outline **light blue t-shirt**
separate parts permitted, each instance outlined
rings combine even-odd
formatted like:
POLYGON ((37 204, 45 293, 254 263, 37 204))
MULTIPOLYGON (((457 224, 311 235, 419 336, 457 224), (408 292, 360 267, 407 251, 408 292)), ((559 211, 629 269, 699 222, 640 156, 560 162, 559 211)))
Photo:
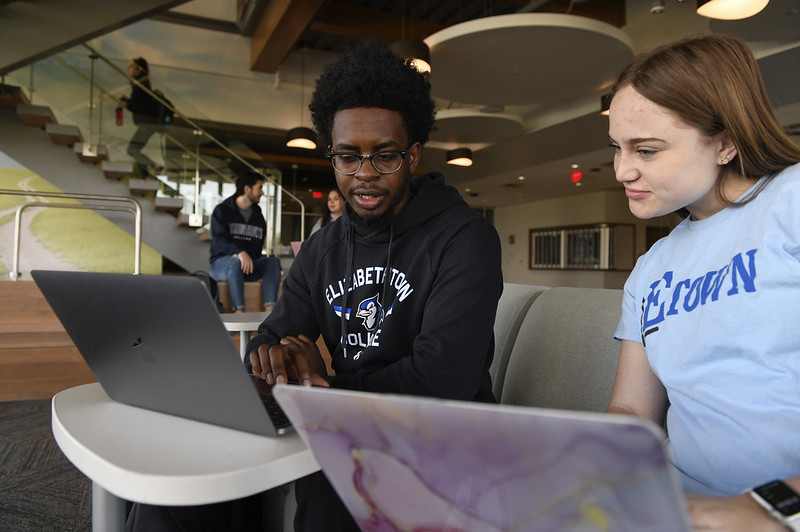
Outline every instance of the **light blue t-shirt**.
POLYGON ((644 344, 650 366, 666 388, 670 403, 667 418, 669 445, 686 492, 731 495, 773 479, 800 475, 800 165, 793 165, 774 178, 749 204, 725 208, 708 219, 697 221, 685 220, 640 259, 625 285, 622 318, 614 336, 644 344))

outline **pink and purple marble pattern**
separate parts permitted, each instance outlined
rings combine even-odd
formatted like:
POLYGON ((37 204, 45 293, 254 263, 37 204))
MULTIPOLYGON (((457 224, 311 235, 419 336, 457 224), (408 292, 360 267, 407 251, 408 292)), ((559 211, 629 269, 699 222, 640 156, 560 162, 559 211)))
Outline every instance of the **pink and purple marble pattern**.
POLYGON ((476 532, 523 531, 688 531, 683 504, 664 454, 661 435, 646 426, 618 416, 586 415, 514 407, 282 386, 274 393, 363 531, 387 532, 472 531, 476 532))

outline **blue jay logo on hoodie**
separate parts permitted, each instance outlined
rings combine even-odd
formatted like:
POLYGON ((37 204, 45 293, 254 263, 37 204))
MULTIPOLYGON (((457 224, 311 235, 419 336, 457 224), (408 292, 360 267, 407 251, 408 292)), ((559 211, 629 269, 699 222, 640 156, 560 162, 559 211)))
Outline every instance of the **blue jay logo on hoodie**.
POLYGON ((376 330, 382 322, 383 316, 383 310, 378 298, 378 293, 376 295, 363 300, 358 306, 357 317, 362 318, 362 324, 367 331, 372 332, 376 330))

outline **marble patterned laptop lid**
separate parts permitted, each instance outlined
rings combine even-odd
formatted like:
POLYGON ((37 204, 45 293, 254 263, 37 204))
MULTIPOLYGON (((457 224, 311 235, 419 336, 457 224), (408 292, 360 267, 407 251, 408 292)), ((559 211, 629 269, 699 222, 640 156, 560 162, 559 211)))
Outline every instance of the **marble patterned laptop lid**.
POLYGON ((472 403, 294 386, 277 386, 273 393, 363 531, 593 531, 681 531, 690 529, 678 479, 667 459, 661 431, 655 425, 632 417, 472 403))

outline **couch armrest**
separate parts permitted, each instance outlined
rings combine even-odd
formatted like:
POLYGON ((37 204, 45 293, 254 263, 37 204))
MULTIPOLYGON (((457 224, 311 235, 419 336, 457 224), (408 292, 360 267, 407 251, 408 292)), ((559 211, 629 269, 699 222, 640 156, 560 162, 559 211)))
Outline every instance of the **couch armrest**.
POLYGON ((499 401, 501 397, 503 384, 510 355, 520 327, 525 316, 534 300, 549 287, 521 284, 505 283, 502 294, 498 302, 497 310, 494 327, 494 338, 495 344, 494 357, 489 371, 492 379, 494 396, 499 401))

